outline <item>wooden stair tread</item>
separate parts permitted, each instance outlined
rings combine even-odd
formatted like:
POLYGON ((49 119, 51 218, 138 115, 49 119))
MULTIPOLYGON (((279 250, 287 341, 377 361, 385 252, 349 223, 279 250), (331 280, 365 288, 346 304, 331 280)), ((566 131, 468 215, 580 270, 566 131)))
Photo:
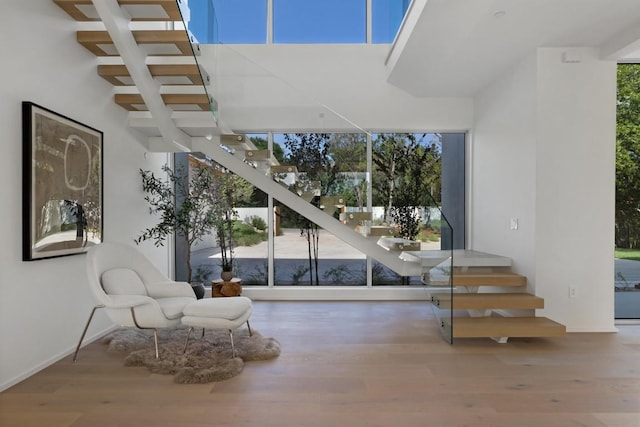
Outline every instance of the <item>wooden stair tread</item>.
POLYGON ((343 197, 337 196, 325 196, 320 199, 320 208, 322 209, 328 206, 339 207, 345 206, 345 201, 343 197))
POLYGON ((372 212, 341 212, 339 216, 340 220, 345 222, 362 221, 367 221, 372 220, 372 212))
POLYGON ((271 154, 270 150, 266 149, 258 149, 254 150, 245 150, 244 153, 245 160, 256 161, 267 161, 271 159, 271 154))
POLYGON ((222 134, 224 135, 220 135, 220 144, 228 146, 229 145, 237 145, 246 143, 249 139, 245 136, 247 135, 239 134, 222 134))
POLYGON ((522 286, 526 286, 527 282, 526 276, 508 272, 506 273, 498 273, 494 272, 488 273, 476 273, 454 272, 453 277, 453 282, 454 286, 512 286, 517 287, 522 286))
POLYGON ((402 238, 388 237, 381 237, 378 241, 378 245, 390 251, 419 251, 421 248, 421 243, 417 241, 402 238))
MULTIPOLYGON (((453 321, 453 338, 460 338, 489 337, 546 337, 563 336, 567 333, 565 326, 545 317, 456 317, 453 321)), ((442 327, 448 328, 450 324, 448 319, 442 321, 446 324, 442 327)))
POLYGON ((397 234, 396 228, 392 226, 371 226, 366 229, 368 236, 374 237, 393 236, 397 234))
POLYGON ((296 166, 286 165, 273 165, 270 170, 272 171, 270 172, 276 174, 283 173, 298 173, 298 171, 296 166))
MULTIPOLYGON (((453 293, 453 309, 537 309, 544 308, 544 299, 531 294, 523 293, 453 293)), ((433 293, 431 296, 433 303, 440 308, 451 308, 451 293, 433 293)))
MULTIPOLYGON (((118 4, 125 9, 133 21, 182 21, 181 13, 176 0, 118 0, 118 4)), ((101 21, 91 0, 53 0, 55 3, 77 21, 101 21)))
MULTIPOLYGON (((134 30, 132 33, 135 40, 142 48, 148 50, 147 55, 166 56, 193 56, 193 52, 190 39, 186 31, 182 30, 134 30)), ((77 41, 86 48, 97 56, 120 56, 117 51, 108 32, 101 30, 99 31, 78 31, 76 34, 77 41)))
MULTIPOLYGON (((149 71, 152 76, 162 84, 167 85, 195 85, 202 86, 209 83, 209 77, 207 73, 196 64, 153 64, 148 66, 149 71)), ((98 74, 111 83, 116 86, 133 86, 134 84, 128 71, 125 65, 119 64, 98 65, 98 74)))
MULTIPOLYGON (((162 94, 162 98, 166 105, 175 111, 208 111, 211 107, 211 101, 207 94, 162 94)), ((129 111, 145 111, 144 100, 140 94, 116 94, 114 97, 116 103, 129 111)))

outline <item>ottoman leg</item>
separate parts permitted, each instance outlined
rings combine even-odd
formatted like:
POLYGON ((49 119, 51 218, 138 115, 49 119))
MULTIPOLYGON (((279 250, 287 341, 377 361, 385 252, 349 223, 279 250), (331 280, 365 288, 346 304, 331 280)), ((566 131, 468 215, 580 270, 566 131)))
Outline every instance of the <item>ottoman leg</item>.
POLYGON ((229 330, 229 334, 231 343, 232 351, 232 358, 235 358, 236 356, 235 345, 234 347, 233 331, 231 330, 229 330))
POLYGON ((187 347, 191 332, 192 332, 193 328, 194 327, 190 327, 188 331, 188 333, 185 342, 184 348, 183 350, 183 354, 186 353, 187 347))
POLYGON ((247 319, 247 323, 246 321, 247 325, 250 338, 252 336, 252 332, 250 324, 248 320, 247 319))

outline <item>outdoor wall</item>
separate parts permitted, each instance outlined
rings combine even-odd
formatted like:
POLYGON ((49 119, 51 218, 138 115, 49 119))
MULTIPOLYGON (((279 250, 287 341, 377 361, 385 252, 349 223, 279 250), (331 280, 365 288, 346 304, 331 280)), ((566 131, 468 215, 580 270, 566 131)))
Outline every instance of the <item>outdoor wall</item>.
POLYGON ((220 119, 231 129, 239 131, 330 130, 357 131, 361 129, 385 131, 465 131, 472 125, 473 103, 472 98, 417 98, 386 82, 387 76, 385 61, 389 49, 388 45, 359 45, 276 44, 272 45, 204 45, 200 62, 214 77, 213 92, 220 104, 220 119))
POLYGON ((566 325, 569 331, 613 331, 613 268, 615 141, 615 63, 597 60, 597 51, 586 49, 539 49, 477 96, 472 146, 471 248, 513 257, 516 271, 526 275, 535 294, 545 299, 545 309, 538 312, 566 325), (575 54, 581 59, 576 63, 562 62, 563 51, 575 54), (510 230, 510 218, 518 218, 518 230, 510 230), (569 286, 576 287, 576 297, 569 298, 569 286))
MULTIPOLYGON (((130 242, 150 221, 141 190, 134 184, 139 181, 138 168, 156 169, 166 160, 166 155, 156 154, 146 156, 142 147, 126 127, 126 112, 113 103, 112 86, 97 75, 95 57, 76 42, 74 29, 76 23, 51 1, 19 1, 5 8, 0 16, 0 26, 6 35, 0 41, 2 64, 0 68, 0 138, 3 142, 3 154, 0 158, 0 169, 3 199, 0 232, 4 240, 0 248, 0 391, 5 389, 73 351, 95 301, 86 285, 85 254, 30 262, 22 262, 21 205, 22 153, 21 101, 31 101, 93 127, 104 132, 104 236, 106 241, 130 242)), ((159 268, 167 271, 167 248, 157 249, 150 243, 139 246, 159 268)), ((87 335, 93 339, 112 325, 102 313, 98 313, 87 335)))

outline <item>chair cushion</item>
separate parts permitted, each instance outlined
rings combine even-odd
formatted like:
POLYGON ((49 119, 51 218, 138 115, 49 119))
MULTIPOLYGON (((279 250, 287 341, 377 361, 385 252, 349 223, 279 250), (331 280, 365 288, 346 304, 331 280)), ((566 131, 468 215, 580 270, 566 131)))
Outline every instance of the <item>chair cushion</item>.
POLYGON ((107 294, 114 295, 147 295, 146 289, 141 279, 134 270, 126 268, 115 268, 103 272, 101 278, 102 287, 107 294))

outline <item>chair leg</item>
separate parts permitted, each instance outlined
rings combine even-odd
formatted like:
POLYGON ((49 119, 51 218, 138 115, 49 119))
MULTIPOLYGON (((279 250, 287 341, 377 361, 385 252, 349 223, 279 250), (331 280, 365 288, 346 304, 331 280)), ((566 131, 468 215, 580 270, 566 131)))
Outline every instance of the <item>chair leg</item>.
POLYGON ((139 329, 153 329, 154 340, 155 352, 155 359, 159 359, 158 343, 157 332, 157 328, 151 328, 143 327, 138 324, 134 309, 134 307, 130 307, 130 310, 132 317, 133 322, 135 326, 139 329))
POLYGON ((82 333, 79 341, 75 350, 74 355, 72 361, 76 363, 78 353, 89 326, 91 322, 96 310, 99 308, 103 308, 106 306, 102 305, 96 305, 98 306, 94 306, 91 312, 88 320, 82 333))
POLYGON ((184 347, 183 352, 183 354, 186 353, 187 347, 189 341, 190 335, 193 330, 193 327, 190 327, 188 331, 187 337, 186 338, 184 347))
POLYGON ((236 357, 235 344, 234 346, 233 331, 231 330, 229 330, 229 334, 231 343, 232 351, 232 358, 234 358, 236 357))
POLYGON ((248 320, 247 319, 247 323, 246 321, 247 325, 250 338, 252 336, 252 332, 250 324, 248 320))
POLYGON ((158 359, 159 357, 158 342, 157 333, 157 329, 155 328, 153 328, 154 341, 155 349, 155 358, 158 359))

